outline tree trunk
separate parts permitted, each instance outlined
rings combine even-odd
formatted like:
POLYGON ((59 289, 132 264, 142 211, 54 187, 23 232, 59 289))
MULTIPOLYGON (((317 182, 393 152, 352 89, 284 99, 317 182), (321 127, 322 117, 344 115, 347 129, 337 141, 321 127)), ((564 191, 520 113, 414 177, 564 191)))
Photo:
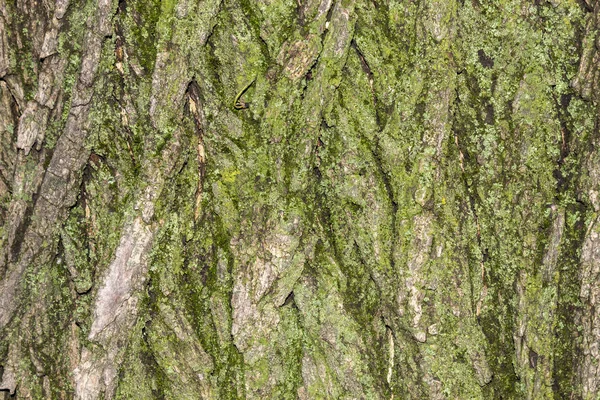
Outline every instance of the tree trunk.
POLYGON ((596 399, 600 394, 600 113, 600 1, 587 0, 0 0, 0 399, 86 399, 596 399))

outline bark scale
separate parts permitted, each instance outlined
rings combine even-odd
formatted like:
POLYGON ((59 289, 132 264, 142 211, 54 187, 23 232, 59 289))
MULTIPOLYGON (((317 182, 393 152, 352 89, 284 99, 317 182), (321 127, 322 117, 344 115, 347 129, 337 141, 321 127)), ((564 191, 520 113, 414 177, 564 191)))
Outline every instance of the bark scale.
POLYGON ((256 0, 83 0, 0 0, 0 396, 7 398, 145 399, 328 398, 402 399, 507 398, 597 398, 600 394, 600 316, 597 304, 600 293, 600 167, 598 117, 600 3, 590 0, 256 0))

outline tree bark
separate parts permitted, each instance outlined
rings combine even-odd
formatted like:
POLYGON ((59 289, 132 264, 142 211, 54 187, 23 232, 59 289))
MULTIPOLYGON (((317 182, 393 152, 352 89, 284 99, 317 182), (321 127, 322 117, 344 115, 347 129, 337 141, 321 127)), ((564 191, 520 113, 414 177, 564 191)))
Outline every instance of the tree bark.
POLYGON ((9 399, 476 399, 595 399, 600 397, 600 113, 600 2, 591 0, 0 0, 0 398, 9 399))

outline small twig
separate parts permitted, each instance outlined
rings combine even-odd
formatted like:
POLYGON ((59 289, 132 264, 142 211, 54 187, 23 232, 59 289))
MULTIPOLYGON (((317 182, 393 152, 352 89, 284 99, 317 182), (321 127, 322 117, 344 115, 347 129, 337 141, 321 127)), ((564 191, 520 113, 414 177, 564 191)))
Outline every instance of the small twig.
POLYGON ((254 77, 236 96, 233 103, 234 108, 238 110, 244 109, 248 109, 248 104, 245 102, 240 100, 241 96, 249 89, 256 80, 256 77, 254 77))

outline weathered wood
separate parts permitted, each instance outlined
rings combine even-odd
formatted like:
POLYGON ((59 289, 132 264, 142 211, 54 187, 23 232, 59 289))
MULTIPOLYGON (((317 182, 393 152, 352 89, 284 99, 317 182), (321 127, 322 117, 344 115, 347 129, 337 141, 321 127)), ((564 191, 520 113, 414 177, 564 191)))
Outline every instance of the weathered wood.
POLYGON ((325 398, 373 399, 566 398, 596 399, 600 394, 600 229, 596 217, 600 210, 599 53, 600 3, 590 0, 202 0, 44 0, 0 0, 0 398, 150 399, 325 398))

